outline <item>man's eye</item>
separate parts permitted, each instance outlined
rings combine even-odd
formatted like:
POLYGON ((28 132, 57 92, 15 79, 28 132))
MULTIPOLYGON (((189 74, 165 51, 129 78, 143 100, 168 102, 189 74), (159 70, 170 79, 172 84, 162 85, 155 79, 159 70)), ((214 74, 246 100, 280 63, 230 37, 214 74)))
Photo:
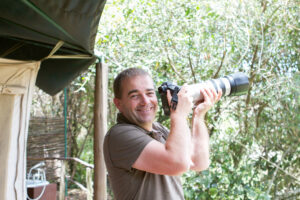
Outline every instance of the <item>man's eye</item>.
POLYGON ((139 96, 135 95, 131 95, 130 97, 131 99, 135 99, 139 96))
POLYGON ((154 94, 154 92, 150 92, 146 94, 148 94, 148 96, 153 96, 154 94))

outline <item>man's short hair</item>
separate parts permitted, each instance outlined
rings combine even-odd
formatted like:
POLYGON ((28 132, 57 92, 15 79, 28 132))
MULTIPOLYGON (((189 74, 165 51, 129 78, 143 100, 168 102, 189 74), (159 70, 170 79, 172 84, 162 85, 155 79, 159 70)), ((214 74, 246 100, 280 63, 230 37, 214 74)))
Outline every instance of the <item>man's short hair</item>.
POLYGON ((115 98, 116 98, 120 99, 122 95, 122 81, 126 79, 127 78, 129 78, 142 75, 146 75, 150 77, 150 74, 146 71, 142 69, 138 68, 129 68, 125 70, 118 74, 114 81, 113 86, 114 94, 115 98))

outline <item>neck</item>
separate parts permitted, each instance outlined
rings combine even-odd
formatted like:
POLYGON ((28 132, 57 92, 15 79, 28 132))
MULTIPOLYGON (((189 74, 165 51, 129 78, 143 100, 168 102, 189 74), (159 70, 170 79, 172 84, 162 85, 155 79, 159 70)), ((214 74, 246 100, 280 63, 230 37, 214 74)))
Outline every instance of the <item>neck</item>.
POLYGON ((123 122, 133 124, 138 126, 148 131, 152 131, 152 126, 153 122, 145 123, 139 123, 134 121, 127 118, 121 113, 119 113, 117 117, 117 121, 118 123, 123 122))
POLYGON ((150 124, 145 124, 143 125, 139 124, 139 126, 140 126, 146 130, 148 131, 152 131, 152 123, 150 124))

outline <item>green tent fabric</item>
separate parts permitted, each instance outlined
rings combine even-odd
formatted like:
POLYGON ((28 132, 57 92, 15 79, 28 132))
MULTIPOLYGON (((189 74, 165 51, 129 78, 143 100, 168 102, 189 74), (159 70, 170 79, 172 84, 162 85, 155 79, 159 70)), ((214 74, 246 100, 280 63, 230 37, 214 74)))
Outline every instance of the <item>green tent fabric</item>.
POLYGON ((52 50, 59 41, 64 41, 63 46, 59 48, 55 55, 87 55, 87 58, 73 58, 45 59, 42 63, 37 78, 36 85, 49 94, 54 95, 65 87, 96 60, 93 50, 99 22, 106 0, 56 0, 52 1, 44 0, 0 0, 0 57, 4 58, 20 60, 40 60, 48 56, 52 50))

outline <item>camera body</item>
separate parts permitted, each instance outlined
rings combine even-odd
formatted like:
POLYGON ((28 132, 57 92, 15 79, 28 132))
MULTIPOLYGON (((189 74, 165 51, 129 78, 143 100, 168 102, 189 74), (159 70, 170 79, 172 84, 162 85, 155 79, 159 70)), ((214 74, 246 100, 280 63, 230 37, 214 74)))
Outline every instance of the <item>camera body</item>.
MULTIPOLYGON (((187 90, 189 95, 192 96, 194 104, 203 100, 203 96, 200 92, 200 88, 206 86, 204 85, 209 85, 217 91, 222 90, 222 96, 226 96, 235 95, 235 96, 245 94, 248 90, 249 84, 249 80, 247 75, 241 72, 230 75, 217 79, 213 79, 198 83, 199 84, 188 85, 187 90)), ((165 115, 170 116, 170 106, 175 111, 178 101, 177 93, 180 91, 181 87, 171 82, 164 82, 158 89, 161 99, 162 105, 165 115), (170 90, 172 98, 169 106, 167 96, 167 90, 170 90)))

